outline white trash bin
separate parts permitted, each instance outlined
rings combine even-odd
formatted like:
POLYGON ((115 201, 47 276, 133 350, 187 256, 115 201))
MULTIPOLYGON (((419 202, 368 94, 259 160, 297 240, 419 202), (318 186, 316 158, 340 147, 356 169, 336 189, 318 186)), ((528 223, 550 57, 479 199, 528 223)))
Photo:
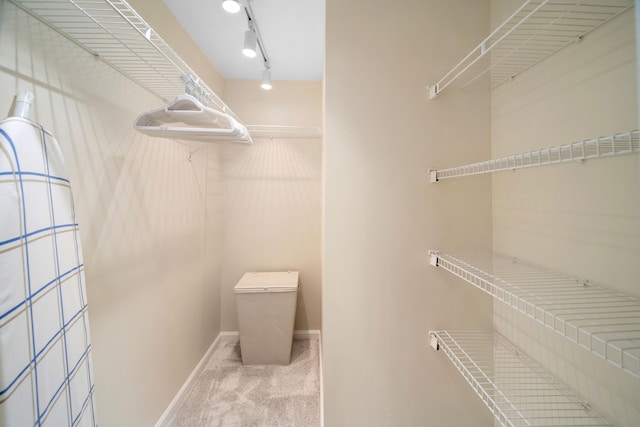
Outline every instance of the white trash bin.
POLYGON ((298 272, 255 272, 245 273, 238 283, 234 287, 236 299, 242 360, 244 365, 286 365, 290 364, 293 333, 297 301, 298 279, 298 272))

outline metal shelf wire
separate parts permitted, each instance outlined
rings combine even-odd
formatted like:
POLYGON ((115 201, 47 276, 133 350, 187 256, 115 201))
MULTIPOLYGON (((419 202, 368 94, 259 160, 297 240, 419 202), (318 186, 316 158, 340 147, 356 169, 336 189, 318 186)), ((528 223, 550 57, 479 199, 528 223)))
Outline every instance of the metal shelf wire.
POLYGON ((640 152, 640 133, 637 129, 629 132, 606 136, 533 151, 457 167, 429 171, 431 183, 445 179, 487 173, 535 167, 567 162, 599 158, 640 152))
POLYGON ((499 334, 494 332, 467 332, 431 331, 432 346, 437 349, 441 348, 493 414, 501 426, 610 426, 608 422, 590 409, 588 404, 577 397, 565 386, 518 350, 515 346, 499 334))
POLYGON ((33 16, 144 88, 166 102, 171 101, 177 96, 185 93, 185 86, 189 88, 190 93, 206 105, 211 105, 218 110, 237 118, 226 104, 222 101, 145 21, 123 0, 8 0, 13 4, 33 16))
POLYGON ((500 254, 465 256, 456 256, 430 251, 430 264, 443 268, 539 323, 547 327, 596 355, 640 379, 640 303, 638 299, 573 278, 500 254))
POLYGON ((464 87, 472 83, 485 74, 490 73, 491 87, 495 88, 533 66, 571 43, 581 40, 584 36, 620 14, 633 7, 633 0, 577 0, 573 1, 557 0, 527 0, 505 21, 436 83, 430 87, 430 97, 433 99, 454 82, 464 87))

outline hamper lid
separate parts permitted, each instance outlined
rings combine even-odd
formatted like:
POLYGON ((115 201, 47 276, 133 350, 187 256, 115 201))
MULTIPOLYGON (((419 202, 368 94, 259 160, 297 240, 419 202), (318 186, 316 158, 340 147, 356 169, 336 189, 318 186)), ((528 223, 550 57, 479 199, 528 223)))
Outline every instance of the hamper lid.
POLYGON ((299 273, 296 271, 289 271, 285 272, 246 272, 234 287, 235 293, 277 292, 289 292, 296 291, 298 287, 298 281, 299 273))

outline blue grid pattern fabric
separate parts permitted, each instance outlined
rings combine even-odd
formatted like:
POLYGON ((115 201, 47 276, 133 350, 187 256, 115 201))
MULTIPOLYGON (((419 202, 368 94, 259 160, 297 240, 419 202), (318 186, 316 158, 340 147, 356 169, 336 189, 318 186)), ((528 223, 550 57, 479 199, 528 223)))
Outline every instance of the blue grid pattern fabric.
POLYGON ((25 119, 12 117, 0 122, 0 426, 96 426, 96 420, 86 290, 79 232, 75 217, 72 195, 60 149, 54 137, 40 126, 25 119))

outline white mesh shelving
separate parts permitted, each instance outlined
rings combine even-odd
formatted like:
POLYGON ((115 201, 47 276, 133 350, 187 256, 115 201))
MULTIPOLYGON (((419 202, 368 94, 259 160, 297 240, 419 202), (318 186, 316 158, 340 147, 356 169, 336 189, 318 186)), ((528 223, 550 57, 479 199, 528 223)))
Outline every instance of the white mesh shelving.
POLYGON ((535 167, 568 162, 635 153, 640 152, 640 133, 637 129, 628 132, 611 135, 533 151, 456 167, 434 170, 430 170, 430 181, 433 183, 444 179, 481 174, 535 167))
POLYGON ((450 85, 465 87, 489 72, 492 89, 509 80, 566 46, 582 38, 592 31, 620 14, 633 7, 634 0, 527 0, 507 19, 436 83, 430 86, 430 97, 434 98, 450 85))
POLYGON ((503 255, 497 254, 457 256, 430 251, 430 264, 446 270, 478 288, 523 314, 554 331, 635 377, 640 379, 640 303, 638 299, 573 278, 503 255))
POLYGON ((185 93, 185 88, 202 102, 237 118, 224 102, 220 99, 147 23, 123 0, 8 0, 75 43, 166 102, 171 101, 177 96, 185 93))
POLYGON ((430 331, 432 346, 443 351, 494 415, 498 423, 503 426, 610 426, 608 422, 590 409, 588 404, 580 399, 554 377, 522 353, 506 339, 496 332, 468 331, 464 332, 442 331, 430 331))

